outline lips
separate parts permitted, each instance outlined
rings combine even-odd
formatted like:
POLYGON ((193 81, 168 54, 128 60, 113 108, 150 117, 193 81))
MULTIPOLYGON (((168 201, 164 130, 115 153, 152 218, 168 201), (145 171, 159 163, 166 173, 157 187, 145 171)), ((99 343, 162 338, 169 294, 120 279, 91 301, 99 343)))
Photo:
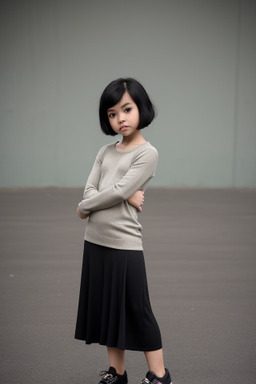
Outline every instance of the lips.
POLYGON ((128 129, 128 126, 121 126, 120 129, 120 131, 124 131, 128 129))

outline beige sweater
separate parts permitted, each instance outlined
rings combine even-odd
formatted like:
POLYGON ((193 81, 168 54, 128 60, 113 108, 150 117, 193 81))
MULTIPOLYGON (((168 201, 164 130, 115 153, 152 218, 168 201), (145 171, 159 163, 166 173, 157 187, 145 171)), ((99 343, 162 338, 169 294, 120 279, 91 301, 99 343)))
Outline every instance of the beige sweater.
POLYGON ((148 142, 147 142, 135 148, 125 152, 117 151, 115 143, 102 147, 97 156, 85 187, 83 199, 78 206, 80 212, 86 214, 90 213, 89 219, 86 226, 85 239, 90 242, 104 246, 119 249, 142 250, 142 227, 138 220, 138 212, 136 208, 131 205, 126 201, 134 192, 140 188, 145 189, 148 182, 154 176, 158 158, 158 151, 148 142))

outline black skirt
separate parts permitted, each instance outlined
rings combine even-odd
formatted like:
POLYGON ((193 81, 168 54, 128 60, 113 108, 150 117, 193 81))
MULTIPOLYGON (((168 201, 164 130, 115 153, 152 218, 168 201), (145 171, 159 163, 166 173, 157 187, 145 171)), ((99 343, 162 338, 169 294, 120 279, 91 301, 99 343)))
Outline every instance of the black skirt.
POLYGON ((162 348, 161 334, 157 323, 152 311, 150 303, 144 258, 143 252, 135 250, 122 250, 114 249, 90 243, 85 240, 81 282, 77 320, 75 334, 76 339, 84 340, 87 344, 96 343, 125 350, 154 351, 162 348))

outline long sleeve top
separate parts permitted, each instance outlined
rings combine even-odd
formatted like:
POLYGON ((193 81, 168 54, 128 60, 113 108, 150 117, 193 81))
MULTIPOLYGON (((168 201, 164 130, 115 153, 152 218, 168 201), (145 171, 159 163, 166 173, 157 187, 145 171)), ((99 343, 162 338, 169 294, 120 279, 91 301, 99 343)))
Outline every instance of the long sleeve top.
POLYGON ((158 151, 148 142, 125 152, 118 151, 116 147, 116 143, 108 144, 101 148, 97 156, 85 187, 82 201, 78 204, 78 208, 81 213, 90 214, 85 233, 85 239, 90 242, 111 248, 139 250, 143 250, 142 239, 142 227, 138 220, 138 213, 137 209, 128 203, 127 199, 140 188, 144 191, 150 179, 154 176, 158 158, 158 151))

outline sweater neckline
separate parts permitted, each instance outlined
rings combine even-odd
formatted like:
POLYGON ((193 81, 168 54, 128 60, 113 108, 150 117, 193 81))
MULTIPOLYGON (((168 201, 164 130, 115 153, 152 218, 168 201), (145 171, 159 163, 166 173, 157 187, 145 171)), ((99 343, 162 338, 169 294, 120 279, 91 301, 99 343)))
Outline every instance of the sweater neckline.
POLYGON ((121 154, 124 153, 128 153, 136 150, 147 144, 149 144, 149 142, 147 141, 142 144, 139 145, 129 150, 124 151, 120 151, 116 148, 116 144, 120 142, 118 141, 114 143, 114 147, 115 151, 121 154))

